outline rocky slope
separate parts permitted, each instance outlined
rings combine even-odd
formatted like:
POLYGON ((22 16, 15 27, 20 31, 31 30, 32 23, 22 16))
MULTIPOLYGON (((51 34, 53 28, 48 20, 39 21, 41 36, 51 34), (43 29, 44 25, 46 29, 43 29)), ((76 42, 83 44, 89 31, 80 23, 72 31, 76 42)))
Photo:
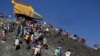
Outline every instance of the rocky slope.
MULTIPOLYGON (((91 48, 84 44, 82 44, 69 38, 67 38, 64 36, 60 36, 56 37, 55 35, 56 33, 52 31, 51 32, 48 36, 47 39, 48 37, 48 50, 43 51, 45 50, 42 51, 42 56, 54 56, 54 52, 55 48, 57 48, 60 44, 63 48, 63 54, 67 49, 71 49, 72 55, 70 56, 100 56, 100 51, 97 51, 91 48)), ((21 49, 17 51, 15 51, 14 41, 15 37, 15 33, 13 32, 9 32, 7 35, 7 41, 6 42, 2 41, 1 34, 1 28, 0 31, 0 56, 32 56, 32 50, 31 49, 29 50, 26 49, 26 46, 24 40, 23 43, 21 45, 21 49)), ((64 56, 64 54, 62 55, 64 56)))
MULTIPOLYGON (((100 56, 100 51, 97 51, 89 47, 84 44, 78 43, 78 42, 73 40, 69 38, 67 38, 64 36, 59 37, 55 37, 55 32, 52 32, 52 34, 48 35, 48 43, 49 47, 48 45, 48 50, 44 51, 42 51, 42 56, 54 56, 54 50, 57 46, 61 45, 63 47, 63 51, 64 53, 67 49, 71 49, 72 55, 73 56, 100 56)), ((0 56, 32 56, 32 50, 28 50, 27 51, 26 46, 24 42, 21 44, 21 49, 17 51, 15 51, 14 41, 15 37, 14 33, 13 32, 9 33, 8 34, 7 41, 5 42, 4 43, 0 37, 0 56)), ((1 29, 0 31, 1 33, 1 29)))

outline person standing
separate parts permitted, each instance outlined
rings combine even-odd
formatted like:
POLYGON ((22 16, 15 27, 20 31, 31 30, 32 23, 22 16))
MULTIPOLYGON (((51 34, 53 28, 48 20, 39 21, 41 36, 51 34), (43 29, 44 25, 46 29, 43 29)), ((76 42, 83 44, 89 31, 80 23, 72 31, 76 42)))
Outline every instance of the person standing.
POLYGON ((59 56, 62 56, 62 46, 60 46, 62 45, 58 46, 59 54, 59 56))
POLYGON ((15 40, 15 50, 19 50, 20 48, 20 41, 17 37, 15 40))
POLYGON ((56 48, 55 51, 54 55, 57 56, 59 56, 59 48, 56 48))
POLYGON ((44 49, 48 49, 47 38, 45 36, 43 39, 43 47, 44 49))
POLYGON ((37 46, 34 51, 34 56, 42 56, 40 55, 41 51, 40 48, 37 46))
POLYGON ((6 34, 4 29, 2 32, 2 37, 3 41, 6 41, 6 34))

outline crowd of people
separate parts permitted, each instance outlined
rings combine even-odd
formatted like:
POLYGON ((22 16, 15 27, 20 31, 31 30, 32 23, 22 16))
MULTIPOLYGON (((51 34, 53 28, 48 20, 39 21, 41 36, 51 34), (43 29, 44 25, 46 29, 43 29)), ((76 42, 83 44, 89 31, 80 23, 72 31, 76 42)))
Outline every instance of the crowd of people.
MULTIPOLYGON (((55 36, 62 36, 63 35, 67 37, 65 38, 70 38, 81 43, 85 43, 85 39, 84 38, 80 38, 78 35, 74 34, 72 34, 60 28, 53 27, 52 25, 46 22, 44 22, 44 24, 39 23, 38 21, 33 21, 29 20, 27 21, 23 21, 19 22, 21 21, 12 22, 8 22, 2 23, 2 40, 5 41, 6 41, 7 37, 7 32, 14 32, 16 36, 15 39, 15 50, 19 50, 21 46, 20 46, 22 42, 26 43, 26 49, 32 49, 33 51, 33 55, 36 56, 41 56, 41 51, 43 50, 47 50, 48 48, 48 43, 47 38, 48 40, 47 36, 48 38, 48 34, 50 34, 50 31, 54 31, 58 34, 55 34, 55 36)), ((56 56, 62 56, 62 49, 64 49, 60 46, 56 48, 54 54, 56 56)), ((64 54, 66 55, 64 56, 70 56, 71 54, 71 52, 69 48, 64 54)))
POLYGON ((60 46, 58 46, 55 50, 55 51, 54 55, 57 56, 62 56, 63 54, 66 56, 71 56, 72 53, 69 48, 65 53, 63 53, 62 49, 64 49, 60 46))
POLYGON ((94 47, 95 50, 100 50, 100 44, 95 44, 94 47))
POLYGON ((25 42, 27 47, 25 48, 30 49, 32 49, 34 53, 35 56, 38 56, 36 55, 40 56, 41 52, 41 48, 46 49, 48 48, 47 42, 47 38, 46 33, 49 31, 44 29, 48 29, 44 26, 46 25, 42 26, 38 23, 36 22, 38 21, 25 21, 27 22, 23 22, 19 23, 20 22, 14 23, 15 22, 11 23, 13 22, 7 22, 2 24, 2 30, 3 28, 2 33, 2 40, 5 41, 6 41, 7 37, 7 32, 14 32, 16 36, 15 39, 15 50, 19 50, 20 48, 21 43, 24 41, 25 42), (26 24, 23 24, 24 23, 26 24))
POLYGON ((63 31, 63 35, 67 36, 66 37, 66 38, 70 38, 80 43, 84 43, 85 45, 86 40, 82 37, 78 36, 77 34, 73 34, 66 31, 63 31))
POLYGON ((1 12, 0 13, 0 18, 7 18, 5 19, 9 18, 13 17, 11 15, 6 13, 7 14, 5 14, 1 12))

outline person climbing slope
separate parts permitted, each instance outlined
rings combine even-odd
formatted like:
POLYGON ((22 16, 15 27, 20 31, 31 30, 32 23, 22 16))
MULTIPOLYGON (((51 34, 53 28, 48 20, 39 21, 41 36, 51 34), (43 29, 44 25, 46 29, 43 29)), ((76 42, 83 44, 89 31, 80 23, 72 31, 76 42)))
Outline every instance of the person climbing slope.
POLYGON ((69 48, 64 54, 66 55, 64 56, 71 56, 71 52, 69 48))

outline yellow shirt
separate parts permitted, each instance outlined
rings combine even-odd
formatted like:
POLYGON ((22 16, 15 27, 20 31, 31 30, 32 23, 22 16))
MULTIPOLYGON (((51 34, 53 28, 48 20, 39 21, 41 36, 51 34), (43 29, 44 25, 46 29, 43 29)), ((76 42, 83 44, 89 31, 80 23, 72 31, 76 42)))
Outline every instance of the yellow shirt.
POLYGON ((29 37, 29 35, 26 35, 25 38, 27 41, 29 37))

